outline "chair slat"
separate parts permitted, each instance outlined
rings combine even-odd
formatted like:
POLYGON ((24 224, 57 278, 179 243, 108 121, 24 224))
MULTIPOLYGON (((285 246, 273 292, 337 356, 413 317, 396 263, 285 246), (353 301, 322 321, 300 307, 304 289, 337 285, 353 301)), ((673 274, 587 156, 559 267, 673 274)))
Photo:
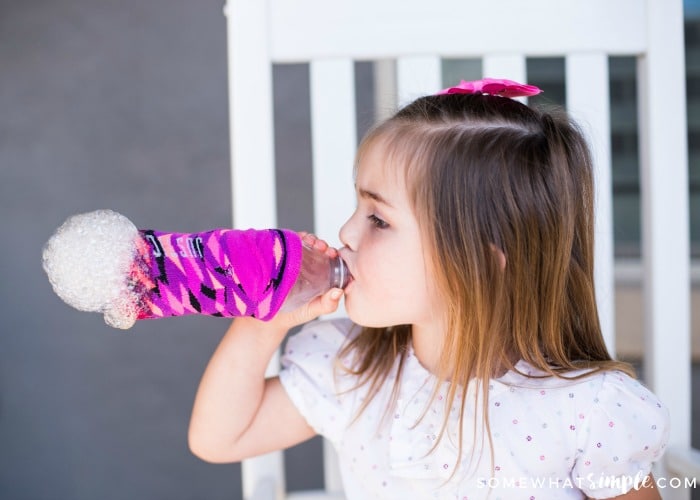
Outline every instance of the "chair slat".
POLYGON ((353 186, 353 164, 357 144, 354 81, 354 65, 351 59, 331 59, 333 60, 313 61, 310 65, 313 179, 314 213, 314 232, 334 246, 340 246, 338 231, 347 218, 351 215, 355 205, 355 198, 353 186))
POLYGON ((243 488, 243 496, 244 500, 281 500, 286 497, 285 492, 284 457, 282 452, 274 452, 260 456, 244 460, 241 464, 241 476, 243 488))
POLYGON ((602 331, 609 351, 613 357, 615 353, 614 278, 613 210, 612 199, 612 167, 610 129, 609 79, 608 62, 607 54, 600 52, 573 53, 566 57, 566 81, 567 109, 582 128, 591 147, 595 173, 596 190, 595 221, 595 274, 596 294, 602 331))
POLYGON ((325 490, 330 493, 337 493, 342 494, 343 490, 342 479, 340 470, 338 457, 336 452, 332 445, 328 440, 324 439, 323 444, 323 453, 324 475, 325 490))
POLYGON ((512 53, 502 54, 498 54, 488 54, 483 57, 482 73, 484 77, 493 78, 503 78, 513 80, 519 82, 527 82, 526 59, 522 53, 512 53))
MULTIPOLYGON (((688 447, 691 439, 690 306, 690 287, 687 129, 685 103, 685 69, 683 45, 683 25, 682 2, 649 0, 649 48, 645 57, 639 59, 638 74, 640 117, 642 224, 642 252, 644 267, 645 322, 645 377, 657 395, 671 410, 671 436, 669 446, 681 449, 688 447)), ((665 491, 669 498, 691 498, 679 490, 665 491)))
POLYGON ((441 73, 441 61, 439 57, 430 55, 428 56, 402 57, 397 60, 397 80, 398 96, 400 96, 399 106, 404 105, 419 97, 429 94, 433 94, 442 88, 441 73))
POLYGON ((227 41, 229 57, 228 77, 229 81, 229 99, 233 226, 242 229, 275 227, 277 218, 275 192, 272 80, 272 68, 269 62, 266 25, 267 13, 262 2, 243 2, 229 2, 225 11, 227 15, 227 41))

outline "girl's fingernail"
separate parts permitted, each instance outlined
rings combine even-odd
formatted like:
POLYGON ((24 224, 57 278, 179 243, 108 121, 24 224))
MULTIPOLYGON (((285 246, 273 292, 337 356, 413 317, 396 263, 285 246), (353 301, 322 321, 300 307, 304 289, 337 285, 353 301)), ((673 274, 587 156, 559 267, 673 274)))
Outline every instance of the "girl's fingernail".
POLYGON ((343 292, 339 289, 336 289, 331 292, 331 298, 334 300, 339 300, 343 292))

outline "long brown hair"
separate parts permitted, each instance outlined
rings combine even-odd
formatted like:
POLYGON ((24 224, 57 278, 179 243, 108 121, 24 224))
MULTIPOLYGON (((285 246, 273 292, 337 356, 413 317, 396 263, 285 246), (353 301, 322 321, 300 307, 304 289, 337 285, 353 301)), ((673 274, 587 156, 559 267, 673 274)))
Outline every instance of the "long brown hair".
MULTIPOLYGON (((402 166, 408 193, 430 255, 426 256, 448 315, 434 397, 442 380, 452 381, 444 404, 447 409, 460 400, 460 456, 463 418, 468 382, 475 379, 482 403, 474 407, 488 408, 488 379, 514 366, 521 359, 551 376, 567 377, 567 373, 584 368, 591 370, 583 376, 605 369, 619 369, 632 374, 629 365, 612 360, 603 341, 594 294, 593 263, 594 188, 591 155, 579 129, 562 111, 537 110, 511 99, 496 96, 460 94, 429 96, 416 100, 370 131, 359 147, 358 162, 369 148, 381 147, 388 164, 402 166)), ((396 361, 401 370, 411 338, 410 324, 381 329, 365 328, 347 344, 339 358, 356 360, 344 369, 358 376, 358 385, 369 386, 362 411, 386 380, 396 361)), ((489 431, 486 410, 481 421, 489 431)), ((448 412, 440 435, 444 434, 448 412)))

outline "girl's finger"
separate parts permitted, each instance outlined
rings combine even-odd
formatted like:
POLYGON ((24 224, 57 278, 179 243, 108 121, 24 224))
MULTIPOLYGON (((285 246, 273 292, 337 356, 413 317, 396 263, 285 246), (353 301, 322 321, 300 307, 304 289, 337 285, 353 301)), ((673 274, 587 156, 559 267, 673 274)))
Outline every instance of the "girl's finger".
POLYGON ((307 245, 321 252, 326 252, 329 256, 334 257, 337 255, 337 249, 330 246, 328 244, 325 240, 320 239, 315 235, 311 233, 303 232, 297 233, 302 237, 302 241, 307 245))

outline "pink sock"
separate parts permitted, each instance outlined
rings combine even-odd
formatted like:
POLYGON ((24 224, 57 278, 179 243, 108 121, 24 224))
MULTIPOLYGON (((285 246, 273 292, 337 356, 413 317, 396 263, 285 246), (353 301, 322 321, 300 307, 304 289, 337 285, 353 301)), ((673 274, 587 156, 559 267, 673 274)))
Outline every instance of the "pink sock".
POLYGON ((151 230, 140 230, 139 255, 133 273, 134 289, 141 298, 138 310, 138 319, 199 314, 228 317, 235 316, 253 316, 263 320, 271 319, 278 311, 298 276, 301 263, 301 239, 294 231, 276 229, 260 230, 246 230, 217 229, 200 233, 167 233, 151 230))

